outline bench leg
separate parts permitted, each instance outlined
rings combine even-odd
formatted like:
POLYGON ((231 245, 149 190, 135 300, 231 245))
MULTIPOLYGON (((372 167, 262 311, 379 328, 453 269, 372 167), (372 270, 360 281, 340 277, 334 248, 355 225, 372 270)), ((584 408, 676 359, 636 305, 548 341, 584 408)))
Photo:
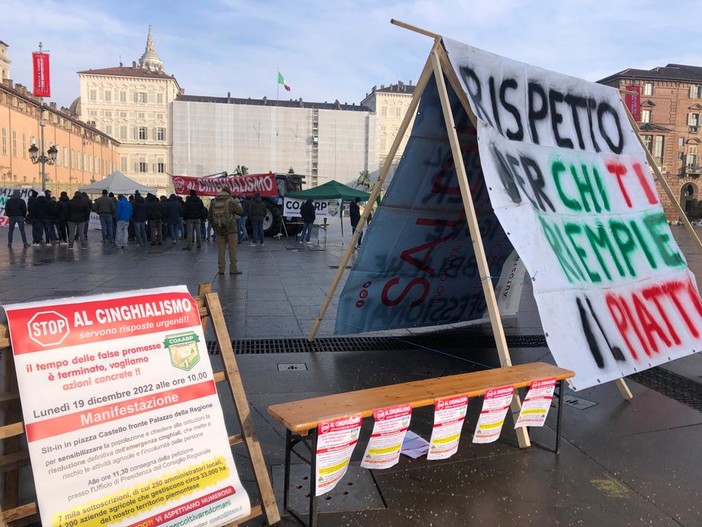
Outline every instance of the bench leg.
POLYGON ((284 511, 288 511, 289 485, 290 487, 290 474, 291 470, 290 466, 291 462, 291 452, 293 447, 292 442, 292 435, 291 431, 286 429, 286 443, 285 456, 284 479, 284 485, 283 508, 284 511))
POLYGON ((556 435, 556 444, 555 453, 560 454, 561 429, 562 421, 562 414, 564 394, 564 382, 562 379, 558 384, 558 407, 557 412, 556 435))
POLYGON ((318 439, 317 429, 313 429, 311 432, 312 438, 312 446, 310 468, 310 495, 309 518, 309 527, 316 527, 318 518, 317 517, 316 476, 316 454, 318 439))

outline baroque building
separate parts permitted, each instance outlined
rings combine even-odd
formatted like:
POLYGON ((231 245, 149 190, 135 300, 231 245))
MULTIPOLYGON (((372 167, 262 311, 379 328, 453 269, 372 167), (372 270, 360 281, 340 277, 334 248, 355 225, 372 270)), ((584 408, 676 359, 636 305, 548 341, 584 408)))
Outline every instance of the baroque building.
POLYGON ((282 101, 181 95, 172 103, 173 173, 179 175, 202 176, 226 171, 231 173, 239 164, 248 168, 248 173, 287 172, 291 167, 296 173, 306 175, 305 187, 310 188, 334 179, 346 184, 355 182, 363 171, 377 171, 376 132, 375 115, 366 107, 353 104, 304 102, 300 100, 282 101))
MULTIPOLYGON (((635 69, 625 69, 597 82, 617 88, 624 93, 638 91, 639 115, 637 122, 641 138, 651 154, 662 175, 684 211, 689 211, 699 197, 700 176, 702 172, 702 67, 677 64, 670 64, 649 70, 635 69)), ((657 180, 658 192, 668 220, 677 220, 680 215, 657 180)))
MULTIPOLYGON (((403 120, 408 110, 415 88, 410 80, 408 85, 399 80, 397 83, 386 86, 382 85, 378 89, 375 85, 362 101, 361 105, 368 107, 376 116, 375 123, 376 127, 375 134, 377 141, 377 164, 374 170, 369 170, 374 179, 384 164, 403 120)), ((414 121, 414 115, 395 155, 386 180, 386 186, 390 181, 399 163, 407 143, 414 121)))
POLYGON ((120 141, 120 161, 117 168, 126 175, 143 184, 159 188, 166 188, 170 183, 171 136, 169 132, 169 106, 182 91, 175 77, 166 73, 163 64, 156 51, 150 26, 145 50, 138 62, 133 62, 131 66, 125 66, 121 63, 117 67, 89 70, 78 72, 80 83, 80 99, 74 103, 74 108, 81 120, 92 124, 98 129, 120 141))

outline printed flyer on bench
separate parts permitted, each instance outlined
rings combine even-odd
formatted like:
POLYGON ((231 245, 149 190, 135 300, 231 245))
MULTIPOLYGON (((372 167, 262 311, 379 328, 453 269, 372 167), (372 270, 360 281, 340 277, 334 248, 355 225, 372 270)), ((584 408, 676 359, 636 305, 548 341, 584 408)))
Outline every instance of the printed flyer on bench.
POLYGON ((236 470, 202 330, 198 307, 184 285, 114 294, 62 299, 6 306, 28 444, 42 524, 55 527, 162 525, 214 526, 231 523, 250 514, 250 503, 236 470))
POLYGON ((469 397, 466 395, 439 399, 435 400, 434 422, 427 459, 434 460, 447 459, 456 453, 458 449, 461 433, 467 410, 469 397))
POLYGON ((403 441, 411 420, 412 406, 408 404, 374 410, 374 426, 360 466, 369 469, 388 469, 398 463, 403 441))
POLYGON ((359 438, 362 421, 361 415, 354 415, 326 421, 320 422, 317 429, 318 438, 316 452, 315 494, 319 496, 332 490, 343 477, 347 471, 350 460, 359 438))
POLYGON ((514 391, 514 386, 506 386, 499 388, 491 389, 485 392, 482 409, 474 432, 473 443, 490 443, 496 441, 500 436, 506 415, 512 400, 514 391))
POLYGON ((530 388, 523 402, 519 416, 515 425, 515 429, 519 427, 542 427, 546 420, 555 389, 556 382, 555 378, 534 381, 530 384, 530 388))

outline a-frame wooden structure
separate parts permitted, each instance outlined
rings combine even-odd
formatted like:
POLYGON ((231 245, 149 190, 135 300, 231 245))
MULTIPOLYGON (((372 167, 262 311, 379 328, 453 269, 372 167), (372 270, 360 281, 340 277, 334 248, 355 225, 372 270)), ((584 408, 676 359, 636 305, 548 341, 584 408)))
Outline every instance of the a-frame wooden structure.
MULTIPOLYGON (((435 77, 465 212, 478 268, 485 297, 491 326, 501 366, 511 366, 512 363, 492 282, 489 278, 491 275, 482 241, 472 195, 451 110, 446 83, 447 79, 473 124, 477 129, 477 119, 462 88, 441 42, 441 35, 395 20, 390 20, 393 24, 432 38, 434 43, 415 88, 411 102, 379 174, 378 180, 369 199, 371 203, 376 201, 389 172, 393 160, 415 114, 422 95, 432 75, 435 77)), ((359 232, 366 224, 370 211, 370 207, 366 207, 357 228, 343 255, 337 272, 329 287, 317 318, 308 335, 309 342, 314 339, 356 245, 359 232)), ((530 440, 526 428, 519 428, 516 433, 520 447, 525 448, 530 446, 530 440)), ((614 381, 623 398, 629 400, 633 397, 623 378, 614 381)), ((511 408, 512 414, 516 416, 522 408, 519 396, 514 397, 511 408)))
MULTIPOLYGON (((199 284, 196 300, 204 332, 210 322, 223 360, 223 371, 214 371, 214 380, 218 383, 226 383, 231 391, 240 433, 229 437, 231 447, 242 442, 247 449, 259 494, 260 503, 252 505, 250 514, 232 525, 236 525, 263 516, 267 525, 272 525, 280 521, 280 515, 263 455, 253 424, 250 409, 217 293, 211 292, 211 284, 199 284)), ((4 359, 6 385, 0 389, 0 402, 5 408, 4 422, 0 429, 0 442, 2 446, 0 463, 3 473, 0 506, 0 527, 27 525, 38 520, 37 502, 19 503, 19 469, 29 463, 28 451, 21 447, 21 436, 25 433, 23 425, 8 329, 6 325, 0 325, 0 350, 9 354, 4 359)))

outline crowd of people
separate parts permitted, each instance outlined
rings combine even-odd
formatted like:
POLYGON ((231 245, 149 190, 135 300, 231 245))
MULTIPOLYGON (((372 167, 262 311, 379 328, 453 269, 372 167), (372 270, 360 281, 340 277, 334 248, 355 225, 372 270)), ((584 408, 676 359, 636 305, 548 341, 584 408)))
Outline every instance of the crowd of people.
MULTIPOLYGON (((86 249, 91 212, 99 216, 101 243, 126 250, 129 241, 136 241, 136 246, 161 245, 168 239, 174 246, 179 239, 184 241, 183 250, 201 249, 203 241, 215 240, 216 236, 209 209, 193 189, 185 199, 174 194, 158 197, 150 192, 143 196, 138 190, 130 196, 119 195, 103 190, 101 196, 93 201, 85 192, 76 191, 71 199, 66 192, 61 192, 58 200, 49 189, 42 194, 32 190, 27 201, 21 198, 20 190, 16 190, 6 202, 5 214, 9 219, 7 246, 13 247, 15 228, 19 233, 24 247, 60 244, 71 248, 77 243, 86 249), (30 225, 31 244, 25 225, 30 225)), ((252 245, 263 244, 263 220, 267 210, 259 195, 251 200, 241 200, 229 197, 238 204, 234 228, 238 243, 249 238, 246 225, 249 207, 254 211, 250 218, 254 235, 252 245)))

